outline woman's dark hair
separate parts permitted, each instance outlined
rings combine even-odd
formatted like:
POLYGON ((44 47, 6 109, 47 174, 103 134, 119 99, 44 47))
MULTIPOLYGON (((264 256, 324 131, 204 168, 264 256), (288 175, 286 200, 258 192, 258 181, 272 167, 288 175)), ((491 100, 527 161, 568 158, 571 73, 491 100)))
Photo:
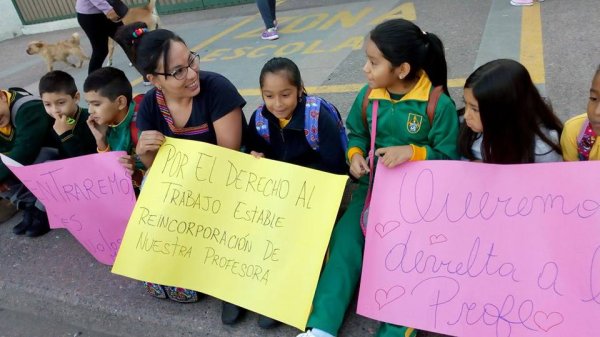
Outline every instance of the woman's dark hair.
POLYGON ((267 73, 272 73, 285 72, 287 76, 290 83, 297 87, 298 91, 304 95, 307 95, 301 76, 300 71, 296 64, 291 60, 287 58, 278 57, 274 57, 265 63, 261 71, 259 79, 259 83, 262 90, 264 78, 267 73))
POLYGON ((116 40, 123 48, 138 71, 144 75, 152 74, 156 71, 161 55, 165 72, 169 70, 168 59, 171 41, 185 43, 180 37, 171 31, 163 29, 159 29, 151 31, 146 31, 141 34, 133 34, 139 29, 143 29, 147 28, 146 24, 141 22, 137 22, 118 28, 116 35, 116 40))
POLYGON ((394 68, 399 66, 405 62, 409 64, 411 68, 410 72, 405 79, 410 80, 416 78, 420 70, 424 70, 434 86, 443 86, 444 92, 448 95, 447 80, 447 66, 443 43, 435 34, 423 31, 412 22, 402 19, 393 19, 382 23, 376 26, 370 33, 370 38, 382 53, 386 60, 390 62, 394 68))
MULTIPOLYGON (((536 137, 542 140, 555 152, 562 153, 558 140, 550 139, 547 131, 556 131, 559 137, 563 128, 562 123, 538 92, 526 68, 518 62, 507 59, 498 59, 485 64, 476 69, 466 80, 465 89, 472 89, 473 95, 477 101, 483 130, 481 153, 483 162, 500 164, 535 163, 535 151, 536 137)), ((471 160, 476 160, 471 149, 478 135, 463 122, 459 139, 459 149, 462 156, 471 160)))

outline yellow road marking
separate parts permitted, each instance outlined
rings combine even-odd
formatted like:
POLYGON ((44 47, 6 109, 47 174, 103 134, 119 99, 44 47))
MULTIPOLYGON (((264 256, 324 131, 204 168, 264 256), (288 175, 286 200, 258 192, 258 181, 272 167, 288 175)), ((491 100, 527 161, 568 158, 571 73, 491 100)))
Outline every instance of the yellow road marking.
MULTIPOLYGON (((230 27, 227 29, 219 33, 197 45, 191 48, 192 51, 197 51, 207 46, 221 38, 226 35, 252 21, 255 19, 256 15, 252 15, 254 16, 249 17, 235 25, 230 27)), ((142 82, 143 78, 141 76, 130 82, 132 86, 134 86, 142 82)))
MULTIPOLYGON (((529 71, 534 83, 541 84, 545 84, 545 74, 542 31, 542 26, 540 4, 537 3, 532 6, 524 6, 522 15, 520 57, 521 62, 529 71)), ((306 87, 307 91, 312 94, 324 94, 337 93, 358 92, 366 83, 356 83, 354 84, 332 85, 306 87)), ((448 86, 452 88, 463 87, 466 79, 464 78, 448 79, 448 86)), ((260 88, 238 90, 244 96, 260 96, 260 88)))
POLYGON ((464 87, 465 81, 466 83, 466 78, 458 78, 454 79, 449 79, 448 82, 448 87, 452 88, 456 88, 460 87, 460 88, 464 87))
POLYGON ((210 38, 191 48, 193 52, 194 51, 198 51, 198 50, 207 46, 239 28, 252 21, 253 21, 256 15, 249 17, 235 25, 210 38))
MULTIPOLYGON (((306 90, 312 94, 342 93, 357 92, 367 83, 362 82, 360 83, 336 85, 314 86, 307 87, 306 90)), ((239 28, 254 20, 260 14, 258 13, 245 19, 233 26, 191 48, 192 51, 197 51, 207 46, 239 28)), ((239 91, 242 96, 261 96, 260 88, 250 88, 248 89, 240 89, 239 91)), ((448 87, 460 87, 464 86, 465 78, 458 78, 456 79, 448 79, 448 87)), ((130 82, 132 86, 139 84, 143 81, 143 77, 139 77, 130 82)), ((277 0, 277 6, 279 6, 288 0, 277 0)))
MULTIPOLYGON (((306 87, 307 92, 311 94, 325 94, 340 93, 357 92, 367 83, 365 82, 363 83, 346 84, 336 85, 314 86, 306 87)), ((240 89, 239 92, 242 96, 260 96, 261 94, 260 88, 250 88, 248 89, 240 89)), ((448 82, 448 87, 463 87, 466 79, 465 78, 449 79, 448 82)))
POLYGON ((544 58, 542 34, 541 11, 540 3, 536 3, 532 6, 524 6, 522 14, 520 57, 520 61, 529 71, 534 83, 539 84, 545 84, 545 75, 544 58))
MULTIPOLYGON (((235 25, 230 27, 229 28, 214 36, 191 48, 192 51, 197 51, 207 46, 239 28, 252 21, 260 14, 258 13, 251 16, 242 21, 235 25)), ((130 82, 132 87, 139 84, 144 80, 141 76, 130 82)), ((279 6, 286 2, 288 0, 277 0, 276 5, 279 6)))

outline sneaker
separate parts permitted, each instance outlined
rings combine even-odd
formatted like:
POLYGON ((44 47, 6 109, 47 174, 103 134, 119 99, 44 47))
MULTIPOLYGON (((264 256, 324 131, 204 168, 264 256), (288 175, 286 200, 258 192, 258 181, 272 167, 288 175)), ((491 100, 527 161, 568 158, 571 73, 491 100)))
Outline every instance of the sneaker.
POLYGON ((512 0, 510 1, 511 5, 516 6, 532 6, 534 2, 533 0, 512 0))
POLYGON ((34 208, 34 206, 30 206, 32 207, 28 207, 23 210, 23 215, 22 219, 18 224, 14 226, 12 230, 15 235, 24 235, 29 227, 30 227, 33 221, 33 212, 32 208, 34 208))
POLYGON ((166 299, 167 297, 165 288, 162 285, 148 282, 144 282, 144 286, 146 290, 147 293, 154 297, 162 299, 166 299))
POLYGON ((238 320, 245 311, 246 310, 242 308, 233 304, 227 302, 223 302, 221 319, 223 324, 227 325, 231 325, 237 322, 238 320))
POLYGON ((259 315, 258 322, 259 327, 263 329, 270 329, 275 327, 279 325, 281 323, 280 322, 271 318, 261 315, 259 315))
POLYGON ((45 234, 49 232, 50 230, 48 218, 46 212, 42 211, 35 207, 32 207, 32 223, 27 229, 25 233, 26 237, 37 237, 45 234))
POLYGON ((303 333, 298 335, 297 337, 336 337, 324 331, 317 329, 311 329, 303 333))
POLYGON ((168 298, 176 302, 183 303, 191 303, 198 302, 199 298, 198 294, 196 291, 179 287, 165 286, 165 290, 168 298))
POLYGON ((313 334, 312 334, 311 330, 309 330, 305 332, 298 335, 296 336, 299 337, 317 337, 313 334))
POLYGON ((279 36, 276 28, 270 28, 266 30, 261 34, 261 39, 266 40, 275 40, 279 38, 279 36))

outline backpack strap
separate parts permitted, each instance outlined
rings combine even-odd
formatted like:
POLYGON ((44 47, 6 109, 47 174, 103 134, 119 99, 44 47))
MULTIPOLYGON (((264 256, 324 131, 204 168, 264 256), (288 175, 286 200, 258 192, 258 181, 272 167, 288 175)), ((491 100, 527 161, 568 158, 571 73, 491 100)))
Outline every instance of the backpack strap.
POLYGON ((306 99, 305 116, 304 131, 306 139, 308 143, 313 150, 318 151, 319 147, 319 132, 318 122, 320 113, 320 109, 322 101, 319 97, 313 96, 307 96, 306 99))
POLYGON ((264 105, 260 105, 255 112, 255 127, 257 132, 265 141, 270 142, 270 133, 268 120, 265 118, 262 112, 264 107, 264 105))
POLYGON ((362 104, 362 108, 361 113, 363 124, 364 125, 366 129, 368 129, 367 114, 367 109, 369 102, 369 96, 372 90, 370 87, 368 87, 363 98, 362 104))
POLYGON ((144 97, 144 94, 139 94, 133 97, 134 107, 134 111, 132 119, 130 123, 130 128, 131 138, 133 142, 134 146, 134 148, 136 147, 139 139, 139 130, 137 126, 137 114, 142 101, 144 97))
POLYGON ((426 110, 430 125, 433 125, 433 121, 435 116, 435 112, 439 98, 440 98, 443 91, 443 87, 441 86, 435 86, 431 91, 429 95, 427 106, 426 110))
POLYGON ((374 99, 372 110, 372 122, 370 136, 370 146, 368 158, 370 170, 369 171, 369 181, 367 193, 361 214, 360 223, 363 234, 366 236, 367 223, 370 204, 372 192, 374 175, 374 170, 375 166, 374 162, 375 152, 375 145, 377 125, 379 101, 374 99))
POLYGON ((326 100, 320 97, 322 104, 335 120, 339 131, 342 146, 345 154, 347 152, 348 144, 348 140, 345 125, 340 113, 338 109, 332 104, 326 100))
POLYGON ((11 91, 19 93, 25 96, 31 95, 32 96, 36 96, 32 94, 32 93, 25 89, 20 87, 12 87, 8 88, 8 91, 11 91))
POLYGON ((305 134, 307 141, 313 150, 318 151, 319 149, 319 129, 318 122, 322 106, 326 112, 327 111, 334 120, 338 129, 339 135, 344 153, 347 151, 348 141, 344 124, 340 114, 336 107, 334 105, 322 98, 317 96, 306 96, 305 123, 305 134))
POLYGON ((581 127, 580 131, 577 138, 577 144, 580 144, 586 133, 589 123, 589 118, 588 120, 587 116, 584 122, 581 127))
POLYGON ((32 94, 24 89, 20 88, 9 88, 9 91, 12 91, 15 95, 20 94, 23 96, 15 99, 12 104, 10 112, 11 112, 11 121, 13 126, 17 125, 16 124, 16 117, 19 110, 23 105, 29 102, 36 101, 41 101, 41 98, 32 94))
POLYGON ((588 161, 590 156, 590 152, 596 141, 597 136, 591 127, 589 119, 587 117, 581 127, 581 129, 577 138, 577 152, 579 161, 588 161))

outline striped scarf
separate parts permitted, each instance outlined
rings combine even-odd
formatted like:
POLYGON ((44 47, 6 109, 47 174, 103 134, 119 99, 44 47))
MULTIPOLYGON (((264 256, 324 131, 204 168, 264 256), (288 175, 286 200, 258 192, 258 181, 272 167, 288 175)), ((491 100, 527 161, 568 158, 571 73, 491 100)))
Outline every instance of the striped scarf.
POLYGON ((156 92, 156 100, 162 115, 167 124, 169 128, 173 134, 178 135, 186 135, 184 136, 199 135, 208 132, 209 128, 207 122, 199 126, 179 128, 177 128, 174 124, 172 116, 168 107, 163 93, 161 90, 157 89, 156 92))

